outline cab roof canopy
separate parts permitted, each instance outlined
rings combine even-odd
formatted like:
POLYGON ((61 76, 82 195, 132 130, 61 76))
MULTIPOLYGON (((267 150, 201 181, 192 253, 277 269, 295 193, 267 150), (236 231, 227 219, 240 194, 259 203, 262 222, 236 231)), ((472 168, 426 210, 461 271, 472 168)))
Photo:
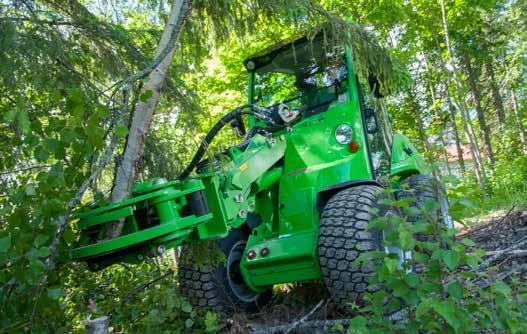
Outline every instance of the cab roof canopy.
POLYGON ((257 69, 271 62, 278 54, 282 52, 300 45, 305 43, 309 41, 307 37, 302 35, 297 35, 281 41, 267 48, 248 58, 243 62, 245 67, 249 70, 257 69), (252 62, 252 64, 249 63, 252 62))
POLYGON ((338 57, 342 57, 344 49, 340 45, 334 48, 324 43, 323 36, 320 34, 309 40, 305 37, 298 38, 288 43, 281 43, 274 46, 257 55, 250 58, 245 61, 246 68, 250 70, 253 69, 257 71, 261 70, 265 72, 276 72, 296 75, 310 73, 316 71, 319 65, 327 63, 338 57))
MULTIPOLYGON (((409 74, 401 64, 391 57, 389 51, 380 45, 373 35, 357 24, 342 20, 336 23, 330 24, 325 24, 311 30, 304 34, 294 36, 281 41, 244 60, 244 65, 248 71, 254 70, 262 67, 272 62, 277 55, 288 50, 293 50, 292 55, 296 57, 294 50, 308 42, 312 43, 317 39, 322 38, 324 43, 330 46, 323 49, 330 49, 336 46, 348 45, 352 48, 354 63, 354 68, 361 78, 368 81, 373 77, 380 82, 381 90, 388 92, 392 92, 400 89, 409 83, 409 74)), ((323 53, 322 47, 320 50, 313 49, 312 52, 323 53)), ((276 68, 275 72, 283 72, 276 68)), ((283 73, 288 73, 284 69, 283 73)), ((294 61, 298 61, 297 57, 294 61)))

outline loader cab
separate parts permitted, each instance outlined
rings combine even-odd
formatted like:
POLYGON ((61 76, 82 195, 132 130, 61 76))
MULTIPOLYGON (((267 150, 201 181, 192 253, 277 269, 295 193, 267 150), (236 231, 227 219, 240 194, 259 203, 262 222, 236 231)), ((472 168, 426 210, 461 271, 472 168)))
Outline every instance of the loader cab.
MULTIPOLYGON (((378 81, 373 74, 366 80, 361 81, 354 72, 351 49, 340 44, 334 44, 326 39, 322 33, 311 39, 303 37, 280 43, 246 60, 244 64, 249 73, 248 102, 260 107, 293 110, 303 119, 326 112, 340 105, 348 105, 349 115, 361 114, 364 145, 368 147, 366 157, 370 166, 370 177, 377 180, 388 177, 390 172, 391 150, 393 135, 378 81)), ((249 128, 260 124, 253 118, 249 118, 249 128)))
POLYGON ((340 45, 332 45, 324 43, 323 36, 319 35, 311 41, 304 37, 289 43, 281 43, 245 61, 245 65, 249 72, 249 103, 263 107, 270 108, 280 105, 286 106, 291 110, 299 110, 304 118, 326 111, 330 107, 331 103, 339 99, 339 95, 346 94, 348 85, 348 71, 345 48, 340 45))

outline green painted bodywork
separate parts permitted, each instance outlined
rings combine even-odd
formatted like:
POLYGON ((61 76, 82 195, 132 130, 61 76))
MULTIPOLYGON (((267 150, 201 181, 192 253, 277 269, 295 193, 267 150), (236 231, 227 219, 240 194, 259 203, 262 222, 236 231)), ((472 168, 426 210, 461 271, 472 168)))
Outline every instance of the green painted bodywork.
POLYGON ((403 178, 413 174, 428 174, 432 172, 430 165, 425 160, 421 154, 419 154, 417 150, 406 136, 396 133, 393 137, 392 155, 391 164, 391 175, 393 176, 397 175, 403 178), (408 152, 404 152, 406 148, 408 152))
MULTIPOLYGON (((245 252, 254 251, 257 255, 251 260, 245 255, 241 263, 241 272, 248 286, 258 292, 273 284, 320 279, 321 275, 317 255, 317 243, 321 204, 333 192, 358 184, 379 183, 374 171, 364 121, 359 90, 351 59, 351 51, 346 49, 348 79, 343 93, 323 112, 303 118, 288 129, 275 132, 272 136, 255 135, 247 148, 243 152, 235 147, 228 150, 230 159, 219 168, 212 167, 187 180, 168 182, 158 179, 136 185, 131 199, 115 204, 111 204, 78 214, 78 227, 85 232, 83 238, 101 226, 120 220, 126 222, 122 236, 109 240, 102 240, 100 231, 86 240, 83 245, 70 251, 74 260, 97 262, 139 261, 145 255, 157 255, 167 248, 175 247, 187 242, 223 238, 234 228, 250 231, 245 252), (353 140, 358 143, 358 150, 352 153, 347 145, 339 144, 335 138, 335 129, 344 122, 353 129, 353 140), (192 196, 198 193, 206 203, 207 211, 198 213, 189 208, 192 196), (249 227, 248 219, 260 218, 260 225, 249 227)), ((426 173, 430 170, 423 158, 404 135, 395 134, 392 139, 390 175, 403 177, 418 173, 426 173)), ((249 103, 252 103, 254 73, 249 72, 249 103)), ((249 127, 258 123, 250 117, 249 127)))

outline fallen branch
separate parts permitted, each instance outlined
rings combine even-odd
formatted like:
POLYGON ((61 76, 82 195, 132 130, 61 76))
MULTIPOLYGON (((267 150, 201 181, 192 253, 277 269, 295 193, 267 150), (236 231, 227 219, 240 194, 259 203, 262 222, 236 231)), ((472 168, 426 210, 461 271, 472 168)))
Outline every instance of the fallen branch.
POLYGON ((484 256, 493 256, 493 258, 498 257, 507 256, 511 256, 518 257, 527 256, 527 249, 513 249, 509 250, 505 250, 487 251, 484 256))
MULTIPOLYGON (((527 235, 516 242, 516 243, 506 249, 487 252, 490 253, 495 253, 489 259, 484 261, 477 269, 473 270, 473 272, 477 272, 481 273, 483 272, 496 261, 506 254, 512 254, 518 251, 525 251, 517 248, 527 244, 527 235)), ((477 283, 484 279, 484 277, 479 277, 471 280, 467 281, 468 284, 478 284, 481 288, 490 286, 491 284, 489 280, 485 280, 484 283, 477 283)), ((510 276, 511 274, 504 277, 510 276)))
POLYGON ((303 323, 309 319, 321 306, 324 300, 320 300, 318 304, 309 312, 303 317, 299 320, 294 322, 290 326, 286 331, 285 333, 287 334, 289 333, 299 325, 303 323))
POLYGON ((517 249, 526 244, 527 244, 527 236, 525 236, 516 242, 516 243, 509 247, 503 250, 497 250, 497 252, 502 252, 492 256, 491 258, 486 261, 486 266, 490 265, 491 264, 497 260, 502 256, 501 253, 505 252, 509 252, 517 249))
MULTIPOLYGON (((493 280, 493 282, 497 280, 503 280, 511 276, 516 273, 520 272, 527 271, 527 264, 523 264, 519 266, 517 266, 507 271, 503 272, 502 272, 496 276, 496 280, 493 280)), ((480 285, 480 288, 484 289, 490 287, 491 285, 491 281, 486 281, 484 284, 480 285)))
POLYGON ((517 266, 515 267, 510 270, 498 274, 498 279, 503 280, 516 273, 519 272, 527 271, 527 264, 523 264, 519 266, 517 266))
MULTIPOLYGON (((352 319, 336 319, 334 320, 318 320, 306 321, 297 325, 295 328, 295 332, 308 333, 321 333, 331 332, 330 329, 341 324, 344 328, 349 324, 352 319)), ((290 323, 286 325, 282 325, 265 328, 261 329, 251 332, 251 334, 279 334, 286 333, 285 331, 290 327, 290 323)))
POLYGON ((499 221, 491 221, 485 224, 476 227, 472 229, 462 233, 458 234, 455 238, 459 240, 467 236, 475 233, 487 228, 497 225, 501 224, 507 218, 508 218, 515 208, 517 206, 513 205, 510 210, 506 213, 506 215, 502 217, 499 221))
POLYGON ((303 324, 312 323, 312 321, 307 321, 323 304, 324 300, 320 300, 318 304, 315 305, 306 315, 292 323, 288 324, 270 327, 256 330, 251 333, 254 334, 276 334, 283 333, 287 334, 292 332, 293 330, 303 328, 303 324))

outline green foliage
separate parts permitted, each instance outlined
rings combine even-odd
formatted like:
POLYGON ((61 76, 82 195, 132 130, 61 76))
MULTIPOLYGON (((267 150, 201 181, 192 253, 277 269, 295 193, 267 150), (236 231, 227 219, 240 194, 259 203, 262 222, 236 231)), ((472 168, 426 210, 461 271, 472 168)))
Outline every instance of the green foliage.
POLYGON ((388 257, 384 252, 374 252, 363 255, 358 261, 370 266, 374 271, 364 305, 358 309, 359 315, 352 319, 358 324, 358 328, 350 328, 350 332, 403 332, 407 333, 432 332, 457 333, 478 332, 504 332, 521 333, 527 330, 524 320, 527 315, 527 308, 520 297, 527 292, 527 284, 517 279, 505 281, 487 276, 487 265, 482 259, 483 251, 476 248, 474 243, 467 238, 457 242, 453 237, 454 231, 446 228, 437 209, 439 204, 429 201, 424 207, 419 209, 409 205, 414 199, 400 201, 384 201, 385 204, 397 210, 401 215, 382 217, 377 219, 370 224, 370 229, 382 230, 385 234, 383 245, 400 248, 404 251, 412 251, 412 257, 399 268, 397 255, 391 253, 388 257), (390 315, 398 314, 398 321, 389 320, 390 315), (408 216, 415 217, 421 217, 415 222, 408 221, 408 216))
MULTIPOLYGON (((158 266, 151 263, 126 267, 113 266, 99 273, 88 272, 85 265, 61 263, 47 275, 47 283, 41 285, 58 218, 88 176, 114 133, 120 138, 116 153, 122 151, 130 120, 112 124, 123 97, 111 86, 141 68, 152 58, 166 18, 168 1, 133 1, 3 1, 0 10, 0 141, 2 145, 0 171, 0 331, 81 332, 85 318, 114 312, 110 322, 116 331, 148 332, 154 329, 185 332, 221 330, 221 320, 214 313, 200 314, 177 295, 173 274, 152 285, 122 303, 129 291, 174 268, 167 259, 158 266)), ((444 63, 445 50, 438 1, 414 1, 410 7, 405 1, 296 0, 292 1, 193 1, 194 8, 181 40, 157 109, 141 169, 142 178, 161 177, 175 179, 212 123, 228 110, 246 102, 246 76, 242 64, 243 59, 287 37, 332 23, 327 35, 328 42, 351 41, 363 76, 373 70, 400 94, 389 97, 389 109, 395 115, 394 128, 409 135, 426 150, 431 161, 443 161, 441 138, 446 138, 446 144, 454 144, 453 125, 458 125, 463 145, 463 122, 456 115, 452 124, 448 97, 454 93, 444 63), (410 88, 405 68, 409 68, 415 85, 410 88), (429 87, 435 92, 436 101, 432 100, 429 87), (367 31, 352 22, 367 26, 367 31), (369 37, 376 36, 380 44, 369 37)), ((491 59, 506 111, 506 124, 492 127, 491 138, 497 160, 488 173, 487 198, 478 187, 470 166, 457 185, 450 188, 454 213, 460 218, 503 207, 527 202, 525 183, 527 167, 518 125, 526 128, 527 70, 525 55, 527 45, 525 1, 500 1, 446 0, 456 58, 466 53, 480 69, 491 59), (516 95, 517 116, 513 107, 512 92, 516 95)), ((477 315, 479 323, 522 331, 521 309, 516 303, 517 286, 494 285, 492 289, 476 290, 473 304, 469 302, 466 283, 459 281, 445 286, 445 298, 437 294, 437 272, 450 276, 453 269, 478 266, 479 257, 462 254, 470 245, 469 240, 448 250, 415 240, 413 231, 423 225, 400 224, 393 241, 424 254, 414 260, 434 264, 428 276, 402 275, 392 257, 382 261, 384 273, 393 273, 392 287, 400 292, 413 291, 411 301, 432 332, 437 324, 468 329, 461 308, 477 315), (455 313, 449 310, 450 303, 455 305, 455 313), (423 287, 423 296, 415 292, 423 287), (485 301, 486 309, 477 307, 485 301)), ((108 165, 83 198, 83 205, 101 198, 111 190, 114 165, 108 165)), ((58 256, 66 262, 68 248, 76 241, 75 223, 67 227, 58 245, 58 256)), ((490 88, 481 89, 486 116, 493 121, 496 113, 490 88)), ((227 130, 211 147, 211 152, 218 152, 238 139, 227 130)), ((358 333, 370 327, 361 316, 353 320, 358 333)), ((131 99, 146 102, 152 93, 138 94, 140 82, 131 99)), ((479 71, 478 80, 487 87, 488 73, 479 71)), ((462 94, 471 100, 466 86, 462 94)))
POLYGON ((467 175, 467 177, 450 188, 449 194, 453 201, 455 210, 458 201, 462 201, 465 206, 471 206, 471 210, 465 212, 468 216, 476 214, 482 214, 502 209, 508 210, 512 207, 521 208, 525 207, 527 200, 527 190, 525 180, 527 177, 527 156, 519 154, 514 157, 500 160, 495 164, 493 172, 488 178, 488 194, 486 197, 477 185, 476 180, 473 176, 467 175))
MULTIPOLYGON (((69 276, 81 275, 77 268, 60 265, 48 275, 44 275, 52 241, 56 232, 56 220, 65 210, 67 204, 94 169, 94 163, 108 144, 108 140, 114 132, 123 143, 128 129, 126 123, 115 126, 111 123, 120 104, 110 98, 107 91, 115 77, 124 76, 143 62, 143 56, 137 54, 131 33, 116 25, 91 21, 86 16, 76 17, 82 11, 89 13, 79 2, 68 2, 77 10, 70 12, 67 6, 56 7, 32 3, 29 8, 8 2, 1 10, 0 25, 1 36, 0 49, 0 137, 3 147, 0 163, 0 219, 4 222, 0 227, 0 301, 3 307, 0 317, 0 328, 16 332, 31 328, 37 331, 70 331, 72 318, 64 316, 74 308, 79 311, 79 305, 70 301, 84 289, 80 281, 73 291, 64 295, 66 281, 69 276), (45 276, 48 284, 42 284, 45 276), (70 22, 63 25, 56 22, 70 22)), ((68 226, 59 241, 58 255, 65 260, 69 249, 76 239, 73 227, 68 226)), ((99 193, 98 185, 104 190, 109 189, 107 172, 93 186, 87 200, 99 193)), ((87 314, 74 316, 86 318, 87 314)))
MULTIPOLYGON (((156 332, 171 333, 178 332, 182 333, 193 332, 217 332, 221 326, 218 316, 211 312, 204 313, 192 307, 179 293, 177 289, 174 260, 174 256, 170 254, 149 262, 136 265, 123 266, 117 265, 96 273, 89 272, 84 264, 74 265, 65 280, 65 292, 60 296, 70 296, 61 300, 67 304, 65 315, 75 331, 80 331, 84 328, 85 314, 90 312, 92 319, 104 315, 110 315, 110 325, 116 332, 156 332)), ((53 297, 58 296, 59 291, 53 290, 47 292, 53 297)))

